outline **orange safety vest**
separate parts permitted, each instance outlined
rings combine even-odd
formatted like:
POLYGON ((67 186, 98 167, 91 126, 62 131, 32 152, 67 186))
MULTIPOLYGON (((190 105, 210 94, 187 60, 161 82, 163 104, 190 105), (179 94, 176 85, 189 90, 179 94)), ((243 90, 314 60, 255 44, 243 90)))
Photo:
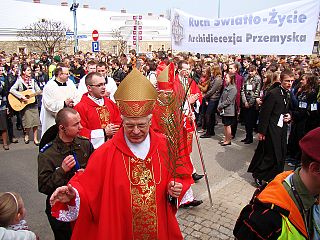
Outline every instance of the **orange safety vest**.
POLYGON ((283 185, 283 181, 294 171, 286 171, 276 176, 274 180, 269 183, 265 188, 256 198, 263 203, 271 204, 279 207, 289 211, 288 219, 299 232, 308 240, 308 237, 305 224, 303 219, 298 208, 283 185))

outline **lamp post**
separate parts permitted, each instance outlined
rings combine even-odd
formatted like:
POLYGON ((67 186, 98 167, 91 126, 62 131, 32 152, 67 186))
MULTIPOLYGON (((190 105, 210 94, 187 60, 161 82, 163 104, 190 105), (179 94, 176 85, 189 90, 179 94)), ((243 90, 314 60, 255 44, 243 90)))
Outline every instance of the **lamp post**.
POLYGON ((76 3, 76 0, 73 0, 73 3, 70 8, 70 11, 73 11, 74 25, 74 53, 78 52, 78 45, 77 28, 77 20, 76 11, 79 6, 79 3, 76 3))
POLYGON ((221 2, 222 1, 218 0, 218 18, 220 18, 220 10, 221 2))

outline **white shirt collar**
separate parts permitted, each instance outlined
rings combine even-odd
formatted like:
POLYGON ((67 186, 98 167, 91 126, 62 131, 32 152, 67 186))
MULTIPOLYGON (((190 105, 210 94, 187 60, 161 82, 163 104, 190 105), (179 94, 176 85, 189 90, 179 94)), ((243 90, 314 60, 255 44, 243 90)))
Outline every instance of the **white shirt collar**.
POLYGON ((129 148, 136 157, 140 159, 144 160, 148 154, 150 149, 150 135, 149 132, 146 138, 143 142, 139 143, 131 143, 128 139, 124 133, 125 140, 129 148))
POLYGON ((89 94, 88 93, 88 97, 93 101, 100 106, 103 106, 104 104, 104 99, 102 98, 99 99, 94 97, 89 94))

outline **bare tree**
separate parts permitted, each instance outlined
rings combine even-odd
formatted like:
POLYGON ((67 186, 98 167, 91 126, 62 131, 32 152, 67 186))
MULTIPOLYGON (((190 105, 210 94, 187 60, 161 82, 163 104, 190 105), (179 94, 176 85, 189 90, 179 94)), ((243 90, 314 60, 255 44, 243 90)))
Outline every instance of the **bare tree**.
POLYGON ((66 37, 66 31, 69 30, 63 22, 44 19, 42 19, 25 27, 22 30, 18 31, 18 38, 22 41, 26 42, 26 44, 33 48, 38 49, 41 51, 46 51, 52 54, 56 48, 62 49, 70 45, 69 41, 66 37))
POLYGON ((125 52, 127 46, 127 42, 128 41, 124 40, 123 34, 122 36, 120 29, 115 29, 113 30, 112 31, 112 36, 117 42, 118 47, 119 45, 119 55, 125 52))

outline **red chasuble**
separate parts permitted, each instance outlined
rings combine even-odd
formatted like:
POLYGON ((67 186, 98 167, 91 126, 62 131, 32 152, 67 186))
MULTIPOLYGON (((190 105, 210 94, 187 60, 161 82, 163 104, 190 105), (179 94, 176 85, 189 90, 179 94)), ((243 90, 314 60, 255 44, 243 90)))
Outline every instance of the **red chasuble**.
POLYGON ((81 101, 73 108, 78 111, 80 115, 82 128, 79 135, 91 139, 91 130, 101 129, 105 128, 108 124, 112 123, 118 125, 120 125, 122 121, 121 119, 119 110, 115 103, 106 97, 104 97, 104 106, 100 106, 93 101, 88 97, 88 92, 82 96, 81 101))
MULTIPOLYGON (((176 124, 177 138, 181 137, 182 139, 177 140, 178 145, 175 149, 179 149, 180 158, 178 163, 183 164, 183 175, 191 176, 193 170, 193 166, 190 158, 190 154, 192 150, 192 133, 191 136, 191 144, 188 140, 188 133, 184 125, 184 119, 179 119, 179 114, 177 114, 180 110, 178 105, 181 104, 180 101, 172 101, 172 99, 168 100, 168 99, 163 92, 158 92, 158 98, 153 111, 152 122, 151 127, 155 132, 160 133, 166 135, 167 133, 166 129, 167 127, 163 119, 168 119, 173 113, 177 113, 170 117, 175 117, 176 124), (181 120, 181 123, 177 122, 181 120)), ((174 99, 178 98, 176 92, 170 97, 174 99)), ((193 184, 192 180, 189 184, 193 184)), ((171 137, 167 135, 168 139, 171 137)))
MULTIPOLYGON (((191 116, 185 116, 185 126, 187 142, 188 150, 190 154, 192 151, 192 143, 194 131, 196 130, 191 116)), ((187 96, 193 95, 195 94, 199 94, 199 98, 198 99, 201 106, 202 100, 202 94, 198 86, 194 80, 190 78, 188 78, 188 84, 191 86, 184 86, 184 88, 190 87, 188 89, 187 96)), ((179 75, 176 75, 176 81, 180 81, 179 75)), ((190 111, 193 111, 193 107, 191 107, 190 111)))
MULTIPOLYGON (((137 159, 125 143, 123 128, 121 129, 114 137, 99 148, 92 154, 85 172, 81 175, 76 176, 70 180, 71 185, 78 190, 80 197, 80 210, 79 215, 74 227, 72 239, 76 240, 99 239, 121 240, 136 239, 156 239, 165 240, 170 239, 175 240, 182 239, 182 235, 175 215, 177 208, 168 202, 167 186, 171 178, 166 167, 167 156, 166 147, 166 140, 160 135, 154 132, 150 128, 150 150, 145 160, 137 159)), ((175 179, 183 184, 183 190, 180 196, 182 197, 190 185, 184 184, 183 180, 175 179)))

